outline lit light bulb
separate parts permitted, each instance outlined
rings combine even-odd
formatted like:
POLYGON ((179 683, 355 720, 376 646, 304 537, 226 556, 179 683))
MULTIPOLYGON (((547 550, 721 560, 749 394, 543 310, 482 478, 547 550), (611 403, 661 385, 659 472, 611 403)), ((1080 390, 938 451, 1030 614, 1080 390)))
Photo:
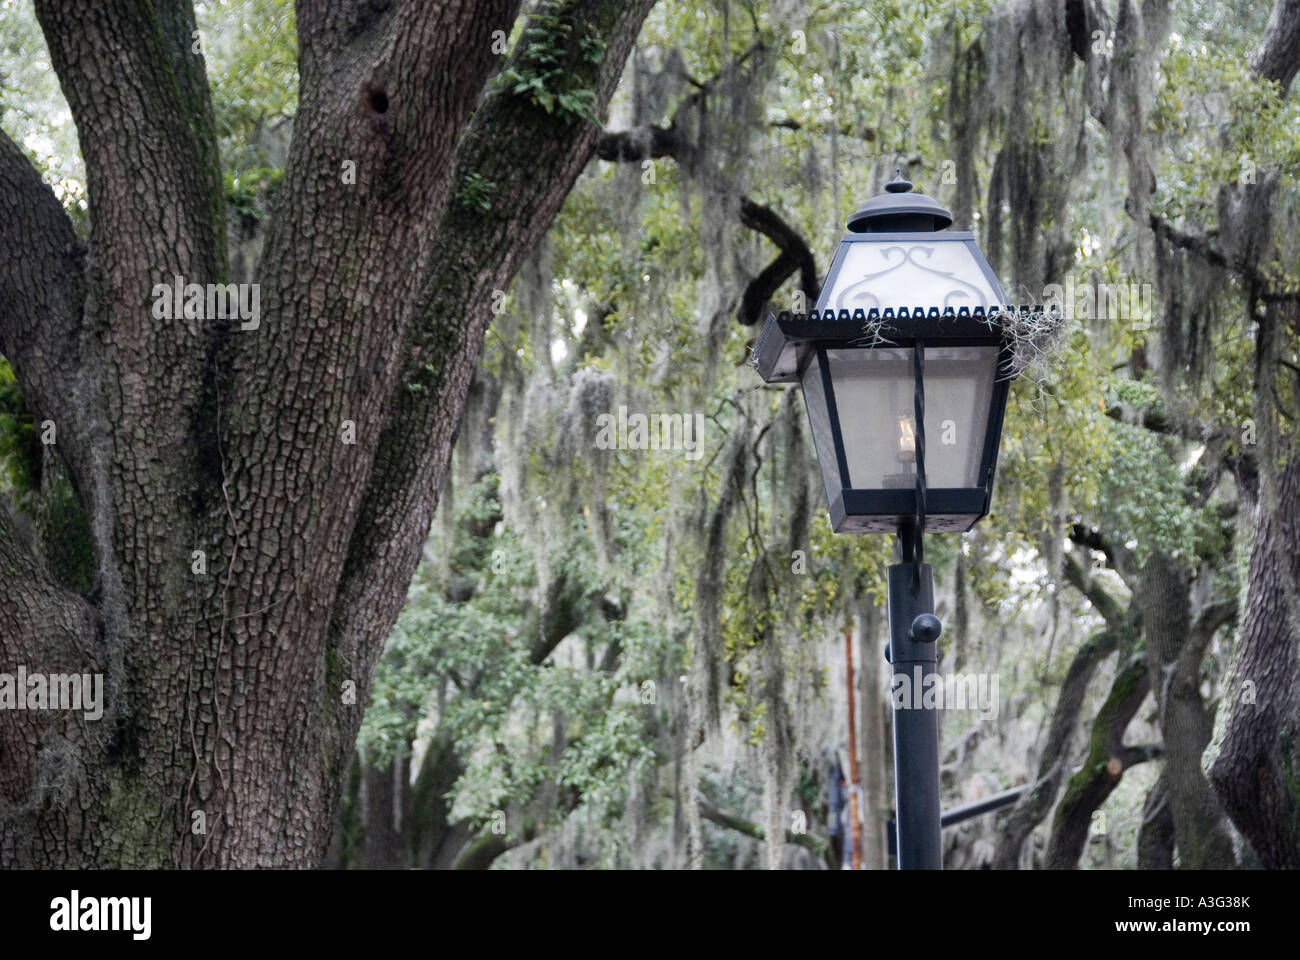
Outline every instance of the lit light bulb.
POLYGON ((914 463, 916 458, 916 443, 912 411, 901 411, 898 415, 899 432, 898 451, 898 462, 903 463, 914 463))

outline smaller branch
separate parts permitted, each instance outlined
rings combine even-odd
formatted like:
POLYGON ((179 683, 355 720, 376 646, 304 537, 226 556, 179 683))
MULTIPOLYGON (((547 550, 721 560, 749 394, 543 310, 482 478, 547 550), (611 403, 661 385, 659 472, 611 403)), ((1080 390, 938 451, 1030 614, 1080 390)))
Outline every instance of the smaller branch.
POLYGON ((1068 536, 1072 542, 1084 547, 1101 552, 1107 557, 1108 563, 1114 566, 1117 559, 1117 554, 1124 553, 1123 559, 1127 559, 1127 552, 1116 547, 1095 528, 1089 527, 1079 523, 1073 523, 1068 536))
POLYGON ((692 80, 688 77, 689 82, 698 89, 699 93, 693 96, 704 95, 712 91, 715 85, 729 72, 743 65, 757 53, 766 49, 764 43, 760 40, 756 40, 741 54, 720 69, 707 80, 702 83, 692 80))
MULTIPOLYGON (((736 831, 760 841, 765 839, 765 830, 760 825, 718 808, 701 797, 697 805, 701 817, 719 825, 736 831)), ((831 866, 831 856, 830 845, 827 839, 811 834, 799 834, 786 830, 785 835, 786 842, 800 846, 825 860, 831 866)))
POLYGON ((1176 664, 1176 674, 1193 680, 1199 675, 1200 665, 1205 652, 1218 630, 1231 621, 1237 615, 1238 605, 1236 600, 1222 600, 1211 603, 1201 610, 1192 624, 1187 641, 1179 653, 1176 664))
MULTIPOLYGON (((816 302, 820 289, 816 264, 806 240, 773 210, 742 196, 740 214, 741 224, 770 238, 780 251, 780 255, 746 286, 738 312, 738 321, 749 327, 758 322, 766 305, 785 281, 798 270, 802 289, 809 302, 816 302)), ((685 77, 697 90, 677 105, 668 127, 646 124, 628 131, 606 132, 599 137, 595 150, 597 158, 609 162, 637 162, 670 157, 688 166, 693 148, 680 133, 679 120, 687 111, 698 106, 719 81, 765 48, 761 41, 757 41, 704 82, 685 77)), ((803 128, 797 120, 775 121, 772 125, 795 129, 803 128)))
MULTIPOLYGON (((810 125, 793 118, 784 118, 768 122, 770 127, 795 131, 802 131, 807 130, 815 133, 828 135, 831 131, 827 126, 822 124, 810 125)), ((876 129, 869 127, 856 128, 850 123, 846 121, 840 123, 836 132, 840 135, 857 139, 870 143, 875 141, 877 137, 876 129)))
POLYGON ((1220 628, 1225 625, 1233 618, 1237 611, 1237 600, 1223 600, 1211 604, 1202 610, 1193 627, 1194 631, 1207 631, 1211 636, 1220 628))
POLYGON ((1262 273, 1250 262, 1240 259, 1232 260, 1208 242, 1205 237, 1180 230, 1152 212, 1149 217, 1150 226, 1157 235, 1176 247, 1194 254, 1207 263, 1235 273, 1247 280, 1263 293, 1258 294, 1260 299, 1271 301, 1283 301, 1300 300, 1300 290, 1274 289, 1279 281, 1262 273))
MULTIPOLYGON (((1113 630, 1127 623, 1129 618, 1125 607, 1105 590, 1091 575, 1090 571, 1071 556, 1065 555, 1064 571, 1067 579, 1094 605, 1113 630)), ((1101 551, 1106 557, 1108 566, 1116 572, 1132 590, 1129 573, 1133 568, 1132 557, 1128 550, 1107 540, 1096 530, 1076 523, 1072 525, 1068 535, 1071 542, 1087 549, 1101 551)))
POLYGON ((656 125, 646 125, 626 131, 604 133, 598 139, 595 152, 599 159, 610 162, 635 162, 669 157, 679 159, 685 145, 684 141, 676 127, 664 127, 656 125))
POLYGON ((1156 743, 1123 747, 1116 755, 1124 770, 1150 760, 1163 756, 1165 752, 1162 744, 1156 743))
POLYGON ((759 312, 783 282, 797 268, 800 275, 800 286, 810 304, 815 303, 821 291, 814 258, 805 239, 778 214, 770 208, 755 202, 747 197, 741 197, 741 224, 769 238, 781 251, 781 256, 749 284, 744 294, 739 319, 743 325, 751 325, 759 320, 759 312))
MULTIPOLYGON (((771 208, 742 195, 740 207, 741 224, 767 237, 781 250, 781 254, 746 287, 738 313, 739 322, 749 327, 759 321, 763 308, 783 283, 798 270, 800 285, 809 303, 815 302, 821 290, 814 257, 808 244, 801 234, 771 208)), ((648 125, 626 131, 604 133, 597 141, 596 154, 599 159, 609 162, 636 162, 667 157, 681 161, 690 148, 676 128, 648 125)))
POLYGON ((1093 636, 1075 654, 1061 687, 1053 713, 1046 744, 1040 758, 1036 782, 1022 793, 1001 830, 1001 838, 992 864, 995 869, 1014 869, 1018 867, 1023 846, 1030 833, 1046 818, 1055 802, 1066 767, 1069 745, 1075 731, 1087 689, 1100 663, 1116 649, 1118 641, 1117 631, 1105 630, 1093 636))
POLYGON ((797 265, 793 258, 783 252, 756 277, 745 288, 738 311, 737 319, 742 325, 751 326, 757 323, 762 316, 764 307, 771 300, 782 285, 797 270, 797 265))
POLYGON ((1228 437, 1225 431, 1219 430, 1207 439, 1205 447, 1197 461, 1189 471, 1185 480, 1186 487, 1185 496, 1189 504, 1198 509, 1203 508, 1217 488, 1221 477, 1226 468, 1225 459, 1228 437))
POLYGON ((1158 434, 1178 437, 1193 442, 1204 442, 1215 430, 1208 425, 1196 420, 1174 416, 1158 404, 1151 405, 1135 409, 1119 404, 1113 404, 1106 409, 1107 417, 1122 423, 1141 427, 1158 434))
POLYGON ((1073 557, 1066 555, 1064 559, 1064 572, 1067 580, 1078 589, 1112 628, 1118 627, 1124 620, 1123 608, 1073 557))

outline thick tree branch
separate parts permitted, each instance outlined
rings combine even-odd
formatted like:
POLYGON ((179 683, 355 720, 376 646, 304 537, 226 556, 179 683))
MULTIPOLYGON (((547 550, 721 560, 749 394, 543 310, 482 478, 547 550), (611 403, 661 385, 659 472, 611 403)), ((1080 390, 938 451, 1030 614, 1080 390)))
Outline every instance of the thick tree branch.
POLYGON ((148 635, 175 637, 180 628, 163 623, 164 611, 190 586, 187 566, 199 504, 212 501, 217 485, 201 483, 210 446, 213 400, 210 355, 220 324, 197 317, 154 317, 155 286, 182 276, 185 282, 213 283, 222 277, 222 206, 212 168, 214 140, 206 131, 206 88, 180 34, 193 17, 170 0, 161 9, 148 0, 113 0, 88 6, 75 0, 37 0, 36 11, 75 123, 86 167, 91 221, 84 329, 59 344, 74 357, 79 371, 72 391, 78 412, 58 430, 72 453, 64 455, 89 516, 100 567, 103 606, 112 643, 125 649, 128 613, 140 613, 148 635))
MULTIPOLYGON (((406 340, 420 313, 428 272, 438 268, 433 247, 453 189, 453 161, 459 140, 489 75, 501 62, 492 51, 492 31, 509 28, 518 0, 485 3, 407 3, 364 15, 363 4, 307 4, 299 23, 300 44, 307 50, 302 102, 261 266, 262 326, 233 336, 229 396, 222 405, 222 478, 237 478, 230 495, 228 538, 252 530, 283 544, 278 531, 266 529, 265 516, 278 516, 304 552, 246 545, 250 559, 231 601, 235 608, 260 609, 285 597, 291 584, 323 564, 330 589, 316 599, 297 594, 267 620, 293 617, 298 603, 310 603, 322 637, 366 486, 394 390, 410 357, 406 340), (296 484, 312 476, 316 495, 304 499, 296 484), (267 423, 301 425, 269 439, 267 423), (340 443, 345 428, 356 432, 340 443)), ((367 684, 376 655, 397 610, 390 604, 354 612, 367 625, 364 666, 344 657, 331 681, 367 684)), ((402 594, 393 580, 370 584, 380 593, 402 594)), ((428 524, 415 523, 405 532, 422 540, 428 524)), ((437 445, 433 438, 404 437, 404 442, 437 445)), ((399 582, 408 583, 413 562, 399 582)), ((467 357, 455 361, 472 370, 467 357)))
POLYGON ((1149 691, 1150 678, 1144 658, 1136 654, 1116 675, 1109 694, 1098 713, 1092 727, 1089 750, 1082 767, 1071 778, 1054 816, 1047 858, 1048 869, 1075 869, 1086 845, 1092 812, 1099 808, 1120 781, 1128 765, 1147 759, 1148 748, 1126 748, 1122 742, 1124 732, 1149 691))
POLYGON ((226 269, 226 216, 221 159, 203 48, 197 29, 192 0, 154 0, 165 47, 168 51, 180 96, 181 111, 199 151, 200 173, 206 175, 212 230, 214 234, 215 257, 220 275, 224 278, 226 269))
POLYGON ((1102 617, 1111 630, 1127 629, 1129 617, 1127 611, 1091 574, 1077 559, 1068 553, 1063 556, 1063 571, 1067 581, 1078 589, 1102 617))
MULTIPOLYGON (((340 676, 367 682, 388 624, 393 621, 433 515, 468 387, 494 305, 493 290, 505 290, 521 262, 546 232, 595 146, 599 131, 585 116, 562 110, 553 113, 509 84, 494 85, 460 141, 453 177, 456 185, 478 184, 475 192, 463 193, 443 209, 425 271, 411 271, 424 295, 418 299, 418 322, 400 342, 400 374, 389 391, 373 468, 351 536, 330 632, 337 649, 340 676)), ((559 12, 570 18, 571 29, 562 36, 564 83, 590 91, 590 112, 603 113, 653 0, 583 2, 579 5, 545 2, 525 30, 548 30, 545 18, 559 12)), ((542 69, 528 43, 522 41, 504 69, 523 75, 542 69)))
MULTIPOLYGON (((55 583, 32 554, 7 504, 0 501, 0 671, 12 675, 22 668, 30 675, 101 675, 101 698, 108 685, 102 676, 105 668, 99 618, 89 603, 55 583)), ((72 776, 77 762, 73 751, 80 743, 104 743, 112 724, 95 722, 101 717, 88 717, 87 711, 2 709, 0 717, 0 863, 20 840, 6 821, 16 813, 40 808, 46 790, 72 776)), ((79 820, 82 812, 74 806, 69 815, 79 820)), ((27 699, 30 690, 19 687, 17 695, 27 699)))
POLYGON ((0 352, 8 359, 37 426, 48 419, 57 425, 55 448, 70 468, 76 486, 85 489, 87 465, 76 439, 82 428, 74 383, 81 362, 79 344, 84 296, 84 251, 63 208, 17 145, 0 131, 0 352))
POLYGON ((1251 69, 1263 78, 1277 82, 1285 96, 1300 66, 1300 0, 1276 0, 1267 27, 1251 59, 1251 69))
POLYGON ((1053 714, 1046 743, 1040 757, 1036 783, 1024 792, 1007 818, 993 864, 994 869, 1015 869, 1019 866, 1021 849, 1026 838, 1046 818, 1054 803, 1067 765, 1070 745, 1088 686, 1100 663, 1118 647, 1118 635, 1112 629, 1093 635, 1076 653, 1062 683, 1053 714))
POLYGON ((220 255, 223 222, 218 173, 214 174, 215 142, 201 57, 190 53, 193 15, 186 0, 167 0, 158 7, 145 0, 115 0, 87 7, 76 0, 37 0, 36 9, 60 82, 74 118, 87 171, 92 217, 92 243, 104 286, 103 295, 122 309, 114 328, 145 326, 156 336, 146 308, 153 283, 165 279, 168 268, 211 281, 224 270, 220 255), (139 184, 148 183, 159 206, 140 203, 139 184), (172 218, 159 224, 154 215, 157 209, 168 209, 172 218))
POLYGON ((1257 507, 1253 514, 1255 529, 1248 575, 1248 589, 1232 672, 1225 684, 1223 709, 1229 710, 1218 755, 1208 773, 1215 792, 1237 829, 1246 837, 1263 867, 1270 869, 1300 869, 1300 805, 1294 772, 1300 768, 1300 747, 1294 732, 1300 729, 1300 700, 1295 693, 1300 681, 1300 660, 1296 639, 1297 598, 1295 585, 1300 581, 1300 561, 1294 545, 1300 541, 1300 459, 1293 450, 1276 480, 1274 508, 1257 507))

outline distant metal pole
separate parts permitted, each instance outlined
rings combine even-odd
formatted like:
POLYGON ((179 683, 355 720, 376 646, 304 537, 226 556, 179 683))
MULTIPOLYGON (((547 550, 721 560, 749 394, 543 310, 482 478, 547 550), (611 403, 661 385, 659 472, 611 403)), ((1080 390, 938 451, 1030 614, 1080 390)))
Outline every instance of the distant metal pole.
POLYGON ((926 677, 937 673, 937 639, 942 627, 933 614, 932 571, 930 565, 916 562, 913 553, 914 530, 907 524, 900 534, 903 562, 888 567, 888 606, 890 629, 889 659, 893 669, 892 693, 897 823, 897 855, 899 869, 942 869, 939 784, 939 711, 922 706, 926 677))
POLYGON ((1017 803, 1022 795, 1031 790, 1034 784, 1025 784, 945 812, 941 815, 941 827, 952 826, 981 815, 998 810, 1017 803))
POLYGON ((850 869, 861 870, 860 798, 859 767, 856 741, 853 655, 852 650, 852 626, 846 626, 844 633, 847 674, 849 779, 849 818, 851 851, 850 858, 850 869))
MULTIPOLYGON (((1033 788, 1034 784, 1025 784, 964 806, 945 811, 941 814, 941 827, 946 828, 1014 804, 1027 792, 1033 788)), ((897 856, 896 837, 897 825, 895 820, 890 819, 887 825, 889 836, 889 855, 897 856)))

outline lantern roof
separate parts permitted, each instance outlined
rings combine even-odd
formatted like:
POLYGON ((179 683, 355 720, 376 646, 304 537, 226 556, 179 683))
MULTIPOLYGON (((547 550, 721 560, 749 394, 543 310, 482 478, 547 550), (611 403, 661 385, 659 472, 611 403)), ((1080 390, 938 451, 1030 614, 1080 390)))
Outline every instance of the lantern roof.
POLYGON ((913 184, 902 176, 900 170, 894 179, 885 185, 886 192, 870 199, 860 206, 847 223, 847 229, 854 233, 898 232, 903 231, 937 231, 949 227, 953 221, 952 215, 929 196, 912 192, 913 184))

